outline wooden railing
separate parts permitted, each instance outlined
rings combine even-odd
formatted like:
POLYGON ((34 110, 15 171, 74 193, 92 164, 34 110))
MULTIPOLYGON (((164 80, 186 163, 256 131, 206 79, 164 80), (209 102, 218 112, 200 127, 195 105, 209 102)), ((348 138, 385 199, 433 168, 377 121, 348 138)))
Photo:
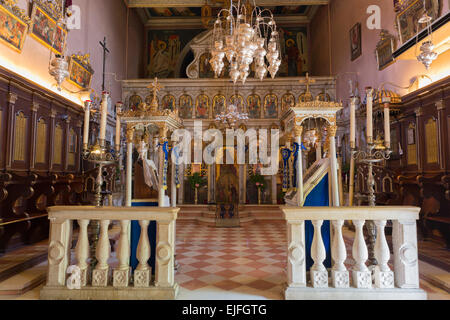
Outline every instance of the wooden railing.
POLYGON ((63 299, 126 300, 175 299, 179 288, 174 279, 175 223, 179 209, 175 208, 103 207, 102 208, 76 206, 72 207, 49 207, 50 231, 47 282, 45 286, 41 291, 41 299, 63 299), (133 283, 131 283, 130 254, 130 220, 138 220, 142 230, 137 249, 137 256, 139 264, 134 272, 133 283), (100 231, 95 256, 97 263, 94 270, 89 270, 89 251, 88 226, 91 221, 100 221, 100 231), (111 248, 107 230, 112 221, 119 221, 121 229, 116 254, 118 264, 113 270, 108 263, 111 257, 111 248), (157 221, 155 277, 153 281, 151 268, 147 262, 152 254, 147 231, 150 221, 157 221), (68 289, 67 284, 67 270, 70 265, 76 265, 81 272, 81 289, 68 289), (77 221, 80 227, 74 253, 75 261, 71 261, 72 228, 73 221, 77 221))
POLYGON ((419 276, 416 221, 419 217, 420 208, 410 207, 389 207, 329 207, 325 208, 301 207, 281 207, 287 221, 288 238, 287 285, 285 299, 426 299, 426 293, 419 288, 419 276), (378 264, 372 273, 367 266, 368 250, 364 239, 363 230, 366 220, 374 220, 377 230, 377 236, 374 250, 378 264), (352 248, 353 264, 349 271, 344 263, 348 257, 342 229, 345 220, 351 220, 356 229, 354 236, 352 248), (327 270, 323 263, 326 257, 326 251, 322 238, 321 225, 327 220, 331 221, 331 255, 333 263, 331 270, 327 270), (311 249, 311 256, 314 264, 308 274, 306 269, 305 222, 310 219, 314 227, 314 234, 311 249), (393 224, 392 244, 393 248, 393 271, 389 265, 391 256, 384 230, 387 220, 392 220, 393 224))

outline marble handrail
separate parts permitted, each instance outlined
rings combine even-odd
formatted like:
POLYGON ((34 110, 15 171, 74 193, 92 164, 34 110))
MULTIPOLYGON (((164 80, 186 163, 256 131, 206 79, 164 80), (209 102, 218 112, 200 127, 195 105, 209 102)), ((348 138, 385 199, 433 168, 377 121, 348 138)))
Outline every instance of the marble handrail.
POLYGON ((50 232, 48 256, 49 263, 46 284, 41 291, 41 299, 170 299, 174 299, 179 291, 174 279, 175 224, 179 208, 139 207, 103 207, 99 208, 90 206, 61 206, 49 208, 50 232), (141 232, 137 250, 139 265, 132 275, 130 264, 130 249, 129 233, 131 220, 138 220, 142 230, 147 230, 150 221, 156 221, 157 226, 155 260, 155 276, 152 278, 152 268, 147 264, 151 254, 151 248, 147 232, 141 232), (95 256, 97 263, 93 270, 89 270, 89 262, 90 254, 88 234, 88 225, 93 221, 99 221, 99 233, 95 256), (110 264, 111 248, 108 230, 112 221, 119 221, 121 229, 116 254, 118 261, 118 266, 113 269, 110 264), (69 267, 75 265, 80 269, 81 285, 79 289, 70 289, 67 285, 69 267), (74 260, 71 253, 73 221, 77 221, 80 227, 74 253, 74 260))
POLYGON ((281 209, 287 222, 288 237, 287 250, 288 254, 287 269, 287 287, 285 293, 285 299, 426 299, 426 293, 419 288, 419 276, 416 221, 419 217, 420 208, 414 207, 387 206, 375 207, 300 207, 282 206, 281 209), (368 257, 368 251, 363 232, 366 220, 374 221, 377 228, 377 237, 374 251, 379 264, 373 268, 369 268, 366 264, 368 257), (325 258, 321 227, 324 220, 332 221, 331 240, 331 256, 333 263, 331 270, 325 269, 322 263, 325 258), (348 270, 344 263, 347 259, 347 250, 344 239, 342 229, 345 220, 352 220, 355 227, 355 231, 352 249, 353 265, 348 270), (306 269, 305 222, 311 220, 314 227, 313 240, 310 253, 314 263, 308 276, 306 269), (393 272, 388 263, 391 257, 385 234, 385 227, 388 220, 392 220, 393 272))

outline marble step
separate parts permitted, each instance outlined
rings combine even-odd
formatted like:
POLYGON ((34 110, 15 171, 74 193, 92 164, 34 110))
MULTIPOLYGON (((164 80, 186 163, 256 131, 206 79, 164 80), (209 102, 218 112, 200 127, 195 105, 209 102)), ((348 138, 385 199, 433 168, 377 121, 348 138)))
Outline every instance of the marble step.
POLYGON ((21 295, 31 290, 45 282, 46 279, 47 267, 48 266, 47 261, 42 263, 24 271, 13 276, 1 282, 0 283, 0 296, 14 296, 21 295))
POLYGON ((48 254, 48 247, 47 245, 48 241, 44 241, 37 244, 24 247, 7 253, 0 258, 0 282, 1 282, 15 275, 33 267, 47 260, 48 254))

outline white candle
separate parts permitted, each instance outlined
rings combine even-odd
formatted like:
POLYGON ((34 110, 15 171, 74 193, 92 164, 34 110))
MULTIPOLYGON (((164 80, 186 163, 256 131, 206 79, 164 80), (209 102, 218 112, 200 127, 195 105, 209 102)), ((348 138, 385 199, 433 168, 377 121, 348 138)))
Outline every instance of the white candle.
POLYGON ((367 143, 372 143, 373 141, 373 98, 372 93, 373 95, 373 89, 371 88, 366 88, 367 98, 367 125, 366 123, 367 130, 367 143))
POLYGON ((83 147, 87 147, 88 143, 89 135, 89 130, 90 112, 90 108, 91 102, 92 101, 88 100, 84 102, 85 108, 84 126, 83 141, 83 147))
POLYGON ((119 101, 116 105, 116 111, 117 115, 116 124, 116 136, 115 143, 116 149, 119 149, 120 147, 121 135, 121 120, 119 114, 121 111, 122 105, 124 105, 120 102, 119 101))
POLYGON ((385 140, 385 144, 386 148, 390 149, 391 145, 391 139, 390 120, 390 105, 389 101, 383 101, 385 102, 384 107, 384 122, 385 140))
POLYGON ((354 97, 352 97, 350 101, 350 146, 352 149, 355 148, 356 144, 356 98, 354 97))
POLYGON ((107 116, 108 101, 109 93, 107 92, 103 92, 102 96, 101 111, 100 131, 99 138, 100 142, 104 141, 106 136, 106 132, 107 116))

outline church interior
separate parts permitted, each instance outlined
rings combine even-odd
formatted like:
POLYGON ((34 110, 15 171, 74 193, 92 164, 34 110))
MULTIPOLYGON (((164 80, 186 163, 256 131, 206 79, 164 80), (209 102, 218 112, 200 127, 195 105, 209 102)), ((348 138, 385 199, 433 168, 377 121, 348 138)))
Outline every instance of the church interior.
POLYGON ((0 300, 450 300, 450 0, 4 0, 0 0, 0 300))

